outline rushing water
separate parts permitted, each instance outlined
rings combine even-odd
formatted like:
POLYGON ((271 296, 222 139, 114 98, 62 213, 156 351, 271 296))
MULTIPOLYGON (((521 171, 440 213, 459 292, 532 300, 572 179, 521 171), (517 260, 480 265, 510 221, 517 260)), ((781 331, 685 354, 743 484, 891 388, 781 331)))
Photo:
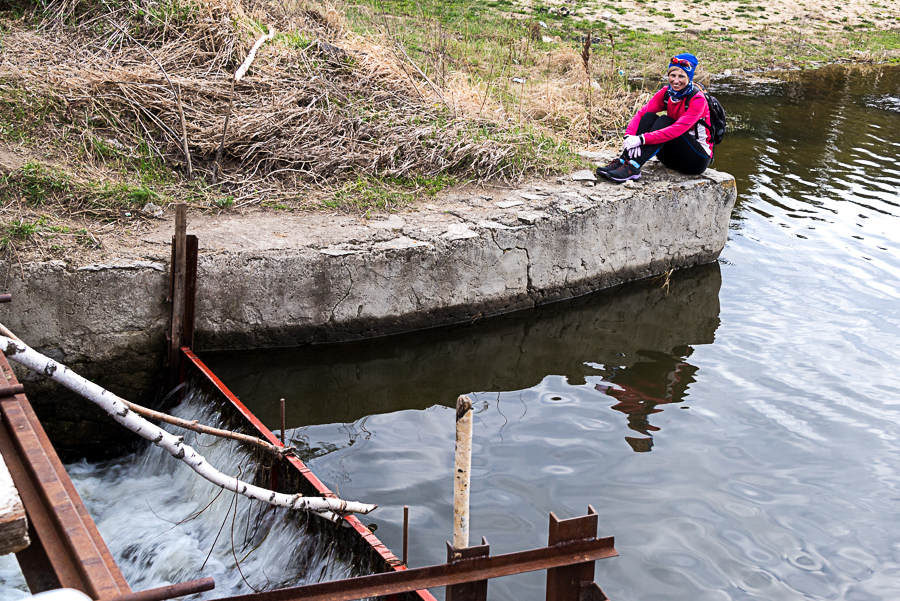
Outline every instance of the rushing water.
MULTIPOLYGON (((399 554, 403 505, 411 505, 410 559, 413 566, 443 562, 451 533, 454 400, 466 392, 476 401, 471 523, 473 543, 485 535, 494 554, 546 545, 548 511, 564 518, 584 514, 589 503, 600 513, 600 534, 615 536, 620 557, 597 563, 596 580, 614 600, 837 599, 850 601, 900 598, 900 531, 895 518, 900 496, 900 310, 900 166, 900 68, 849 70, 835 67, 760 84, 736 82, 716 85, 716 97, 747 126, 727 137, 713 167, 736 175, 739 193, 728 243, 719 263, 676 273, 669 283, 650 281, 474 325, 341 346, 205 356, 209 364, 268 425, 277 425, 277 398, 288 399, 288 424, 316 474, 344 497, 378 503, 380 509, 363 520, 378 527, 377 535, 399 554)), ((100 476, 90 465, 74 466, 76 482, 103 528, 122 488, 166 489, 165 484, 117 484, 115 466, 100 476)), ((543 573, 492 580, 490 599, 542 599, 543 573)), ((210 547, 208 535, 192 534, 156 557, 204 554, 210 547)), ((131 505, 121 519, 130 521, 103 534, 120 558, 129 543, 117 540, 136 523, 131 505)), ((148 501, 158 514, 169 502, 148 501)), ((243 566, 256 575, 265 563, 243 566)))
MULTIPOLYGON (((66 468, 130 586, 138 591, 209 576, 215 578, 216 590, 192 598, 217 598, 262 590, 351 577, 351 566, 342 559, 326 538, 306 533, 303 525, 289 518, 287 511, 272 509, 219 488, 202 479, 159 448, 147 446, 136 453, 98 465, 79 462, 66 468)), ((215 467, 252 482, 253 459, 246 449, 230 441, 188 433, 185 439, 215 467)), ((219 419, 202 393, 190 392, 175 412, 181 417, 216 426, 219 419)), ((24 581, 10 556, 0 561, 0 600, 26 598, 24 581)))

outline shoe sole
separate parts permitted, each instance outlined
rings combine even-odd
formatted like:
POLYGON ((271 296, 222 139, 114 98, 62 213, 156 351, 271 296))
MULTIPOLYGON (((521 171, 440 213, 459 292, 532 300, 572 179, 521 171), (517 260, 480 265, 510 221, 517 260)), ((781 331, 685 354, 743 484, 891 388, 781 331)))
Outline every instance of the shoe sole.
POLYGON ((635 180, 640 179, 641 175, 640 173, 634 174, 623 178, 619 178, 615 177, 610 173, 606 173, 606 177, 611 180, 615 182, 621 183, 630 180, 635 180))

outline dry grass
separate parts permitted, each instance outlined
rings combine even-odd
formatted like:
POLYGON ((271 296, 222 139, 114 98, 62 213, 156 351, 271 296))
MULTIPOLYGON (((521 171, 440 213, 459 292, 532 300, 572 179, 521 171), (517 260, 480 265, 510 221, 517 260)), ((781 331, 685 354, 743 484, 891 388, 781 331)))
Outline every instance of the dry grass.
MULTIPOLYGON (((261 204, 283 208, 330 207, 348 210, 393 207, 457 181, 509 180, 571 168, 577 161, 569 147, 599 142, 632 113, 636 101, 610 67, 595 66, 593 80, 611 84, 590 86, 580 54, 564 47, 533 56, 538 69, 522 83, 513 82, 512 59, 485 78, 460 70, 416 65, 388 29, 364 36, 348 31, 342 13, 332 6, 290 2, 180 2, 123 5, 102 15, 96 5, 60 0, 21 21, 7 21, 0 75, 0 113, 4 141, 30 157, 26 168, 15 171, 0 182, 0 246, 15 247, 30 239, 51 250, 65 232, 78 230, 80 244, 95 244, 93 232, 136 216, 145 202, 161 204, 181 200, 218 210, 261 204), (277 37, 260 50, 247 76, 232 86, 234 72, 268 24, 278 29, 277 37), (183 135, 194 167, 194 181, 187 180, 183 135), (223 158, 217 169, 215 163, 220 144, 223 158)), ((529 53, 526 40, 514 51, 529 53)))

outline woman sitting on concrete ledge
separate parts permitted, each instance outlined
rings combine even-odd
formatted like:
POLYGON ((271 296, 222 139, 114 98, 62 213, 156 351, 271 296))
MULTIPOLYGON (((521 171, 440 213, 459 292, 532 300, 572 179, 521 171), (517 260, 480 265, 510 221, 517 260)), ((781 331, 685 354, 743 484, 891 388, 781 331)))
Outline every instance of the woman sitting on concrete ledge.
POLYGON ((712 143, 708 125, 711 121, 709 108, 705 93, 693 80, 697 68, 698 60, 693 54, 685 53, 671 58, 667 71, 669 85, 660 90, 636 113, 627 126, 623 152, 606 166, 597 169, 597 175, 606 177, 615 182, 640 179, 640 169, 646 161, 655 156, 666 166, 689 175, 698 175, 704 172, 710 163, 712 152, 712 143), (665 115, 656 115, 664 110, 665 115))

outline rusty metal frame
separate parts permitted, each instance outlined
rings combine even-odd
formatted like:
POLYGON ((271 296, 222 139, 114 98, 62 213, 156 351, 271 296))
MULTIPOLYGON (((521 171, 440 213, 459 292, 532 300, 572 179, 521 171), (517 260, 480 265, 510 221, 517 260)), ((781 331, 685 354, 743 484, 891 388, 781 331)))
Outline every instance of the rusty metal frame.
MULTIPOLYGON (((487 599, 488 579, 474 581, 446 586, 445 601, 481 601, 487 599)), ((483 536, 481 545, 457 549, 447 541, 447 559, 448 563, 456 561, 478 557, 486 557, 490 555, 490 546, 483 536)))
MULTIPOLYGON (((284 446, 276 435, 260 421, 196 355, 189 347, 182 347, 183 354, 258 432, 261 437, 276 446, 284 446)), ((390 569, 396 572, 404 571, 408 568, 354 515, 351 514, 343 517, 344 522, 372 547, 390 569)), ((338 498, 298 457, 291 455, 287 455, 283 458, 290 465, 322 496, 328 498, 338 498)), ((437 601, 427 590, 420 589, 415 592, 422 601, 437 601)))
MULTIPOLYGON (((26 509, 31 545, 16 555, 30 590, 34 593, 64 587, 77 589, 96 599, 109 598, 132 592, 115 562, 24 394, 18 393, 0 398, 0 415, 2 422, 0 429, 0 449, 26 509)), ((18 382, 5 356, 0 353, 0 367, 5 385, 15 387, 18 382)))
MULTIPOLYGON (((478 556, 438 565, 303 586, 231 597, 226 601, 350 601, 369 597, 395 594, 419 589, 461 584, 533 571, 555 569, 574 564, 578 565, 588 562, 618 556, 613 537, 592 538, 560 543, 554 546, 494 556, 478 556)), ((580 592, 572 598, 578 600, 580 592)))

